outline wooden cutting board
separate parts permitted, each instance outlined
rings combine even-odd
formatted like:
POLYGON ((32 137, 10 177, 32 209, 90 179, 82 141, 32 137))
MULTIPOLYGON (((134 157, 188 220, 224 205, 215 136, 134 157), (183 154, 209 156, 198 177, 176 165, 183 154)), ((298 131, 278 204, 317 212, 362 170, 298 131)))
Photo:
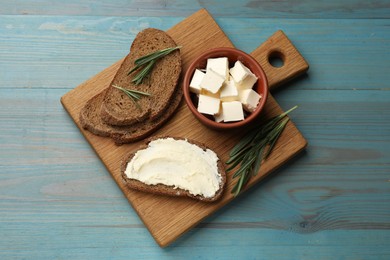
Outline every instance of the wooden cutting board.
MULTIPOLYGON (((230 192, 234 182, 231 177, 234 172, 228 174, 227 183, 227 188, 222 199, 215 203, 206 203, 184 198, 160 196, 134 191, 127 188, 122 181, 120 175, 120 162, 125 155, 136 150, 140 143, 127 144, 122 146, 116 146, 111 139, 96 136, 80 127, 79 116, 80 110, 89 99, 109 85, 121 62, 119 61, 67 93, 61 98, 61 102, 87 140, 96 152, 126 197, 160 246, 166 246, 207 217, 234 199, 230 192)), ((232 43, 206 10, 200 10, 166 32, 182 47, 183 71, 187 69, 191 61, 205 50, 216 47, 233 47, 232 43)), ((264 67, 271 89, 307 71, 308 65, 283 32, 278 31, 251 54, 264 67), (268 57, 276 54, 284 60, 284 66, 279 69, 269 65, 268 57)), ((177 113, 165 126, 155 133, 155 135, 166 135, 190 138, 205 143, 219 155, 222 160, 226 161, 230 150, 240 139, 244 133, 237 131, 218 132, 207 128, 200 124, 182 101, 177 113)), ((307 142, 293 123, 289 122, 270 157, 263 164, 258 175, 250 180, 247 188, 252 186, 305 148, 307 142)), ((282 112, 282 110, 270 94, 262 119, 271 117, 282 112)))

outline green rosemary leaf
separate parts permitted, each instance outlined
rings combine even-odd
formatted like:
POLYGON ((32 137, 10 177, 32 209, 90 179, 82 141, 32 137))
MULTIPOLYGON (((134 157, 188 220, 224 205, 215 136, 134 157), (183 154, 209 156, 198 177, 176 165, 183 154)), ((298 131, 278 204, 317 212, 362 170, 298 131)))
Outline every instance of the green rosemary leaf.
POLYGON ((242 149, 229 158, 229 159, 226 163, 226 164, 230 164, 241 160, 245 154, 245 152, 251 147, 244 147, 244 149, 242 149))
POLYGON ((277 132, 270 141, 269 147, 264 155, 264 159, 268 158, 269 155, 272 151, 276 143, 276 142, 280 136, 284 129, 286 125, 289 120, 287 117, 278 127, 278 131, 277 132))
POLYGON ((256 176, 258 173, 260 169, 261 163, 263 160, 263 155, 264 147, 263 147, 259 149, 256 155, 256 159, 254 164, 254 168, 252 174, 254 176, 256 176))
POLYGON ((281 114, 279 117, 281 118, 285 116, 291 112, 291 111, 295 110, 298 106, 297 105, 295 106, 281 114))
POLYGON ((124 91, 129 97, 133 99, 138 100, 142 97, 141 96, 135 93, 133 93, 130 91, 126 91, 128 90, 124 91))
POLYGON ((143 95, 144 96, 151 96, 151 94, 144 92, 135 90, 131 90, 131 92, 138 95, 139 96, 143 95))
POLYGON ((234 196, 238 195, 244 186, 249 180, 251 176, 256 176, 260 170, 262 162, 268 158, 281 134, 285 128, 289 119, 284 117, 298 107, 295 105, 294 107, 272 118, 261 127, 258 129, 253 129, 242 139, 233 148, 229 154, 230 158, 226 163, 230 165, 226 172, 230 171, 239 165, 239 167, 232 177, 233 179, 239 177, 231 192, 234 196))
POLYGON ((241 191, 243 186, 249 181, 250 175, 250 169, 246 169, 248 170, 244 172, 239 180, 235 186, 232 190, 232 193, 234 193, 234 196, 237 196, 240 192, 241 191))
POLYGON ((236 183, 233 188, 232 187, 231 193, 235 195, 233 196, 237 196, 238 195, 237 190, 238 190, 239 182, 236 182, 236 183))
POLYGON ((226 162, 227 165, 231 164, 229 168, 226 171, 228 172, 232 170, 234 168, 239 164, 248 160, 249 156, 251 156, 251 155, 253 151, 248 151, 252 149, 251 147, 247 147, 241 151, 240 152, 240 153, 235 155, 226 162))
POLYGON ((141 66, 140 65, 136 65, 134 68, 129 71, 127 75, 129 75, 133 72, 140 68, 141 66))
POLYGON ((229 155, 232 156, 233 156, 238 153, 250 143, 255 137, 257 133, 258 132, 254 131, 249 133, 241 140, 240 140, 238 144, 234 146, 229 155))
POLYGON ((139 99, 135 99, 133 95, 131 93, 125 92, 128 97, 133 101, 137 108, 141 110, 141 106, 139 105, 137 101, 139 99))
POLYGON ((241 161, 239 160, 237 160, 231 164, 226 170, 226 172, 229 172, 235 168, 241 161))
POLYGON ((295 106, 293 107, 285 112, 284 112, 279 115, 272 118, 263 126, 262 131, 263 133, 267 133, 271 130, 275 128, 275 125, 289 113, 297 108, 299 106, 295 106))
POLYGON ((239 179, 239 180, 236 184, 232 190, 232 193, 234 193, 234 196, 237 196, 241 190, 244 183, 244 180, 247 178, 243 178, 246 176, 244 174, 243 177, 239 179))
POLYGON ((248 161, 244 161, 243 165, 242 163, 240 169, 238 170, 237 171, 233 176, 233 178, 235 178, 251 167, 253 162, 254 162, 256 158, 254 157, 250 157, 248 161))
POLYGON ((146 77, 152 70, 157 60, 163 57, 180 48, 181 48, 181 46, 177 46, 175 47, 169 48, 157 51, 144 56, 139 58, 135 60, 135 66, 129 71, 127 75, 129 75, 135 71, 136 71, 141 68, 142 68, 140 72, 136 75, 132 81, 134 83, 137 85, 142 83, 142 82, 146 77))
POLYGON ((114 84, 115 85, 111 85, 114 87, 118 89, 124 91, 122 92, 133 94, 133 95, 135 94, 140 97, 141 96, 151 96, 151 94, 144 92, 135 90, 127 89, 126 89, 114 84))
POLYGON ((246 184, 249 180, 251 175, 251 172, 254 170, 250 168, 245 172, 245 174, 243 176, 243 182, 242 180, 243 185, 242 186, 246 184))
POLYGON ((143 80, 151 71, 152 70, 154 65, 156 61, 155 60, 151 60, 140 72, 140 73, 135 76, 132 81, 134 83, 137 85, 139 85, 143 80))
POLYGON ((138 109, 142 109, 141 108, 137 101, 142 97, 140 96, 150 96, 150 94, 145 92, 133 90, 123 88, 117 85, 111 85, 114 87, 122 91, 134 102, 138 109))
POLYGON ((160 58, 169 54, 175 50, 179 49, 183 46, 177 46, 175 47, 168 48, 161 50, 159 50, 144 56, 137 59, 134 63, 137 65, 141 66, 146 64, 153 60, 159 59, 160 58))
POLYGON ((129 98, 136 100, 139 100, 139 96, 133 94, 129 92, 125 92, 125 94, 129 96, 129 98))

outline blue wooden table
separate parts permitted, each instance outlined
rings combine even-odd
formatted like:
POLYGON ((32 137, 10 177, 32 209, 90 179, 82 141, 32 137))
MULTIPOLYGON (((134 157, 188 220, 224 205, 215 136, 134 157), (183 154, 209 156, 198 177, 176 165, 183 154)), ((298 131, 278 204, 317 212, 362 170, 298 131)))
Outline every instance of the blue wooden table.
POLYGON ((0 1, 0 259, 180 259, 192 257, 199 259, 390 259, 390 5, 389 1, 192 1, 124 1, 51 1, 0 1), (311 65, 308 74, 288 84, 273 94, 283 109, 299 105, 290 117, 310 143, 306 151, 264 181, 193 229, 167 248, 159 248, 100 161, 59 102, 61 96, 124 56, 137 32, 146 27, 168 29, 201 8, 208 10, 237 48, 250 52, 277 30, 282 29, 311 65))

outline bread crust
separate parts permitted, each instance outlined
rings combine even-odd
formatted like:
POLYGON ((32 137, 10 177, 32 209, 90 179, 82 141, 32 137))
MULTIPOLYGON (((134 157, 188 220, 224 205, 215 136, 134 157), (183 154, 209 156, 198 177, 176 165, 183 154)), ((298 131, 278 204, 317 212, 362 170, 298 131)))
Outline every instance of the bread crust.
POLYGON ((136 123, 129 126, 116 126, 110 125, 103 121, 100 116, 99 111, 104 95, 105 90, 91 98, 82 109, 79 117, 81 125, 83 128, 97 135, 104 137, 111 137, 117 145, 122 145, 122 144, 135 142, 145 138, 152 134, 165 124, 174 114, 180 104, 183 94, 182 88, 177 85, 175 93, 172 98, 167 109, 164 111, 163 115, 155 120, 148 119, 143 122, 136 123))
POLYGON ((161 116, 154 120, 149 119, 145 121, 131 127, 132 133, 128 131, 125 133, 120 132, 111 134, 110 137, 113 138, 114 142, 118 145, 135 142, 146 138, 155 132, 162 127, 165 123, 171 119, 175 112, 178 108, 181 102, 183 94, 182 88, 178 85, 176 89, 175 93, 169 103, 169 105, 161 116))
POLYGON ((140 191, 145 192, 161 195, 187 197, 201 201, 208 202, 214 202, 218 200, 222 197, 226 183, 226 173, 224 165, 222 161, 218 158, 217 164, 218 170, 221 176, 221 181, 220 186, 216 193, 213 197, 208 198, 200 195, 194 195, 190 193, 186 190, 180 188, 176 188, 162 184, 153 185, 149 185, 142 182, 134 179, 130 179, 126 176, 125 172, 128 162, 130 162, 133 157, 138 150, 146 149, 151 141, 163 138, 173 138, 176 140, 185 140, 190 143, 196 145, 204 150, 209 149, 207 146, 201 143, 194 140, 179 137, 163 136, 159 136, 147 139, 134 153, 129 154, 122 159, 121 166, 121 175, 124 182, 129 188, 140 191))
POLYGON ((145 52, 149 53, 153 50, 176 46, 175 42, 171 39, 169 35, 160 30, 152 28, 148 28, 139 33, 131 46, 131 50, 130 54, 126 56, 110 85, 104 90, 90 99, 84 106, 80 112, 79 119, 82 127, 94 134, 105 137, 111 137, 117 145, 138 141, 149 136, 157 130, 172 117, 179 106, 184 92, 178 83, 181 71, 181 59, 179 50, 173 52, 162 59, 158 60, 153 69, 148 81, 139 85, 135 85, 131 83, 131 77, 126 74, 133 65, 136 58, 145 52), (124 87, 142 91, 149 93, 152 96, 144 96, 137 101, 141 108, 141 111, 128 96, 122 91, 112 87, 113 83, 124 87), (112 101, 111 106, 122 105, 129 109, 125 111, 115 111, 118 112, 123 112, 123 115, 111 113, 109 101, 112 101), (148 46, 142 47, 143 43, 148 46), (164 41, 160 45, 159 41, 164 41))
POLYGON ((173 52, 161 59, 157 60, 150 74, 141 84, 137 85, 132 82, 133 78, 141 69, 128 75, 129 70, 134 67, 135 60, 143 56, 151 53, 155 51, 177 46, 171 37, 163 31, 153 28, 149 28, 138 33, 131 46, 130 52, 125 58, 107 90, 102 103, 101 110, 101 117, 107 124, 120 126, 129 125, 143 121, 147 118, 154 120, 161 116, 166 109, 173 94, 181 73, 181 59, 179 49, 173 52), (117 85, 123 88, 145 92, 151 95, 143 97, 138 101, 139 107, 122 91, 112 86, 117 85))

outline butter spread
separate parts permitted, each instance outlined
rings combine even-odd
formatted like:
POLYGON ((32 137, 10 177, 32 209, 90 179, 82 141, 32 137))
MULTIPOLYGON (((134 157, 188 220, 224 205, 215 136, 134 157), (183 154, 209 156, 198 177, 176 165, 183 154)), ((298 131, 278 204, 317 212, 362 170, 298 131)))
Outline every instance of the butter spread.
POLYGON ((176 188, 180 188, 186 190, 193 195, 199 195, 209 198, 214 196, 219 189, 222 178, 218 171, 217 165, 218 159, 216 153, 209 149, 204 150, 198 146, 190 143, 185 140, 177 140, 173 138, 161 138, 150 142, 147 148, 142 150, 137 151, 132 159, 128 164, 125 173, 128 178, 138 180, 148 185, 162 184, 176 188))

